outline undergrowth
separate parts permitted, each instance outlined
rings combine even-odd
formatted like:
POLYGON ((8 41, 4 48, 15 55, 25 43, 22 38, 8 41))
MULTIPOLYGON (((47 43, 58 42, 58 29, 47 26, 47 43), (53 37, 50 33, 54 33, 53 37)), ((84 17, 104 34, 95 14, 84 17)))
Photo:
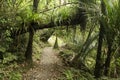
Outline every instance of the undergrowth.
MULTIPOLYGON (((19 46, 21 48, 17 48, 20 50, 17 50, 16 54, 14 51, 14 53, 10 52, 4 52, 3 59, 4 60, 0 60, 0 80, 23 80, 23 77, 26 72, 31 68, 26 64, 24 56, 25 46, 21 46, 22 45, 28 43, 26 42, 22 42, 18 43, 21 45, 19 46)), ((33 47, 33 60, 34 62, 33 67, 36 63, 36 62, 40 60, 41 52, 43 48, 48 44, 46 43, 41 42, 39 38, 40 34, 39 30, 38 32, 36 32, 34 36, 33 47)), ((27 38, 19 37, 22 38, 24 40, 28 39, 27 38)))
POLYGON ((63 72, 64 76, 63 80, 96 80, 94 78, 90 73, 82 71, 82 70, 77 69, 70 67, 63 72))

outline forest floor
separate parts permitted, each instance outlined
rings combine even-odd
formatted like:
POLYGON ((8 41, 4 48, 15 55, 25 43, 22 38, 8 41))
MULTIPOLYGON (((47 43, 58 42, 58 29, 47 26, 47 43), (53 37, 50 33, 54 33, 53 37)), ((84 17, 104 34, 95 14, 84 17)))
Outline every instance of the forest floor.
POLYGON ((51 47, 45 47, 42 52, 40 59, 40 61, 38 61, 36 66, 35 66, 27 72, 25 73, 24 78, 23 80, 57 80, 61 78, 63 70, 64 70, 64 67, 62 61, 58 55, 59 51, 55 50, 51 47))

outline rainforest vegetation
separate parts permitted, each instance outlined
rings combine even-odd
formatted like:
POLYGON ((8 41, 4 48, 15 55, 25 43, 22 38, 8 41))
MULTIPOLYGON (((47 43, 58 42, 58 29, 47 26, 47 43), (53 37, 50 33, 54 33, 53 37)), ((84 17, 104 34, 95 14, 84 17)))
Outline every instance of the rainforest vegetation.
POLYGON ((0 0, 0 80, 120 80, 120 0, 0 0))

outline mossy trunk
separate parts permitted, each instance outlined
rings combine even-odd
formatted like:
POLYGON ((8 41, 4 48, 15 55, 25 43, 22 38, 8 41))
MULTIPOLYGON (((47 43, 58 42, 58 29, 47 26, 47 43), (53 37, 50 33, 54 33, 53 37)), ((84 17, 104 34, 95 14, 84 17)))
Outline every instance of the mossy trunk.
POLYGON ((29 39, 26 52, 25 51, 25 56, 26 60, 28 63, 32 63, 33 59, 32 61, 32 52, 33 52, 32 48, 33 44, 32 46, 33 41, 34 31, 32 30, 30 30, 29 35, 29 39))
MULTIPOLYGON (((29 28, 29 39, 26 52, 25 51, 25 56, 26 60, 28 63, 32 63, 33 62, 32 57, 32 51, 33 53, 32 47, 33 45, 32 44, 33 42, 34 30, 33 28, 34 24, 32 25, 31 23, 31 26, 29 28)), ((33 0, 33 12, 36 13, 37 13, 37 11, 39 0, 33 0)))

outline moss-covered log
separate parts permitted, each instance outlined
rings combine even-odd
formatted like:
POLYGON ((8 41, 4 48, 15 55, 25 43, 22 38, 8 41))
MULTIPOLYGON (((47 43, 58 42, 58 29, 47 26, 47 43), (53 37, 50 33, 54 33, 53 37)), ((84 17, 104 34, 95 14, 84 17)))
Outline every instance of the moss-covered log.
MULTIPOLYGON (((69 17, 65 19, 54 21, 51 20, 50 22, 45 24, 43 23, 39 24, 38 22, 34 21, 34 20, 28 23, 29 22, 25 23, 22 23, 21 26, 28 25, 26 26, 32 26, 34 30, 38 30, 48 28, 52 28, 58 26, 62 26, 75 25, 79 25, 79 23, 81 27, 84 28, 85 28, 86 24, 87 20, 86 22, 87 18, 87 17, 85 13, 85 10, 79 9, 78 9, 76 13, 77 14, 71 15, 73 17, 69 17)), ((21 28, 16 31, 17 30, 13 30, 11 33, 12 38, 13 37, 18 35, 23 34, 27 32, 29 32, 30 28, 29 30, 29 27, 26 29, 23 27, 21 27, 21 28)))

